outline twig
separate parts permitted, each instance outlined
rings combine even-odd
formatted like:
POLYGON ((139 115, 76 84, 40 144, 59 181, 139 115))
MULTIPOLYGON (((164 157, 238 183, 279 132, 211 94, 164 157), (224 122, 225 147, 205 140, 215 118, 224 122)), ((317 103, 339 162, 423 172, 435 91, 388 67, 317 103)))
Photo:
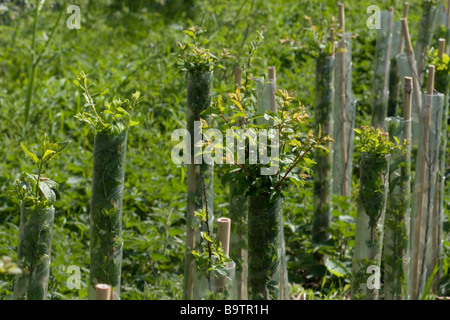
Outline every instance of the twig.
POLYGON ((281 185, 286 179, 288 175, 293 169, 305 156, 314 146, 315 145, 311 145, 306 151, 304 151, 294 163, 287 171, 283 177, 277 184, 274 188, 276 190, 278 190, 279 189, 281 185))

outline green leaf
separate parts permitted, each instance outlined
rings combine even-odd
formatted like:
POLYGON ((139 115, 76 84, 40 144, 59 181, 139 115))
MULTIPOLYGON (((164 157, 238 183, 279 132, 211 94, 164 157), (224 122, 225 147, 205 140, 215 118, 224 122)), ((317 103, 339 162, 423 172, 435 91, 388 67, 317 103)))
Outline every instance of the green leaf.
POLYGON ((232 99, 231 101, 236 105, 241 112, 245 111, 244 110, 241 104, 238 100, 232 99))
POLYGON ((172 237, 176 236, 185 232, 184 230, 179 229, 175 228, 171 228, 170 230, 169 228, 169 236, 172 237))
MULTIPOLYGON (((50 162, 58 155, 64 150, 68 147, 67 146, 72 142, 70 141, 66 141, 62 142, 57 142, 52 144, 51 146, 54 150, 55 149, 50 158, 46 160, 46 164, 50 162)), ((42 158, 45 159, 45 156, 42 158)))
POLYGON ((348 272, 346 267, 341 262, 333 260, 328 258, 325 263, 325 265, 328 271, 334 275, 338 277, 344 277, 348 272))
POLYGON ((188 30, 186 30, 182 31, 190 37, 194 39, 196 38, 194 33, 192 31, 188 30))
POLYGON ((139 124, 139 122, 137 121, 130 120, 129 125, 128 123, 129 127, 131 127, 135 126, 139 124))
POLYGON ((46 181, 41 181, 40 185, 39 183, 39 188, 43 196, 50 204, 55 202, 56 200, 56 194, 54 190, 46 183, 43 183, 46 181))
POLYGON ((21 146, 23 150, 36 164, 39 163, 39 158, 33 153, 29 151, 23 143, 20 143, 21 146))
POLYGON ((49 156, 54 153, 57 153, 53 150, 46 150, 43 157, 41 158, 44 160, 49 156))
POLYGON ((213 242, 213 238, 212 240, 211 238, 206 232, 202 232, 201 235, 205 240, 211 243, 213 242))
POLYGON ((426 284, 426 286, 425 288, 421 299, 423 300, 427 300, 427 296, 429 292, 433 281, 436 274, 439 270, 439 265, 436 265, 426 284))
POLYGON ((167 257, 159 253, 154 253, 150 254, 150 259, 154 261, 167 261, 168 259, 167 257))

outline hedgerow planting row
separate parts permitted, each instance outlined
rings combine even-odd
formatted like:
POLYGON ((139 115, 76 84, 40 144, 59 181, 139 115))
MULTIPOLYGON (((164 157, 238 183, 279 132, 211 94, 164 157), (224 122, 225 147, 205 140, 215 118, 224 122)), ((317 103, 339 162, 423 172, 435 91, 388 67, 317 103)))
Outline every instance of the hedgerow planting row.
MULTIPOLYGON (((315 72, 313 122, 307 108, 289 91, 278 86, 276 67, 268 67, 267 75, 254 67, 265 37, 258 33, 234 68, 233 80, 223 77, 217 81, 225 83, 221 88, 214 88, 216 74, 235 58, 230 50, 214 53, 202 27, 192 27, 183 31, 188 41, 179 41, 176 66, 185 82, 186 125, 172 134, 172 140, 182 141, 172 151, 170 161, 184 170, 182 179, 187 191, 183 196, 186 203, 182 228, 185 232, 182 266, 182 299, 288 300, 294 297, 289 274, 295 273, 290 262, 289 240, 286 236, 287 203, 297 201, 291 190, 312 187, 310 236, 312 248, 308 253, 313 263, 339 279, 343 278, 344 267, 330 257, 330 247, 334 246, 333 223, 336 209, 341 217, 349 217, 351 204, 356 203, 354 242, 345 298, 357 300, 398 299, 406 300, 427 298, 430 292, 437 293, 447 270, 444 249, 446 209, 445 188, 450 61, 447 43, 450 36, 450 9, 435 1, 425 1, 415 51, 412 44, 407 17, 409 5, 405 2, 402 20, 394 21, 394 8, 381 12, 381 27, 377 29, 373 85, 373 99, 370 123, 357 127, 357 101, 353 92, 352 35, 346 27, 344 4, 338 4, 338 21, 324 19, 319 26, 309 16, 305 19, 307 26, 301 33, 282 40, 280 45, 315 58, 315 72), (223 199, 217 193, 218 184, 225 192, 229 205, 223 216, 217 216, 217 202, 223 199), (433 48, 434 38, 439 38, 437 50, 433 48)), ((138 90, 128 99, 105 97, 116 93, 96 88, 82 70, 74 82, 85 105, 74 117, 92 127, 93 131, 91 190, 89 208, 89 270, 88 299, 121 299, 124 246, 123 221, 127 213, 123 203, 126 181, 126 166, 133 154, 126 154, 132 130, 144 125, 133 116, 144 98, 138 90)), ((6 256, 2 261, 0 272, 15 274, 14 300, 46 300, 52 280, 50 276, 57 183, 43 174, 49 163, 57 156, 63 161, 62 151, 73 147, 68 142, 51 143, 46 135, 39 153, 34 153, 23 144, 22 148, 36 166, 36 174, 23 172, 17 181, 13 194, 20 202, 20 225, 18 230, 17 267, 6 256)), ((28 121, 34 85, 30 81, 25 116, 28 121)), ((168 263, 169 256, 160 255, 161 264, 168 263)), ((327 276, 322 273, 319 278, 324 284, 327 276)), ((29 79, 35 78, 33 65, 29 79)))

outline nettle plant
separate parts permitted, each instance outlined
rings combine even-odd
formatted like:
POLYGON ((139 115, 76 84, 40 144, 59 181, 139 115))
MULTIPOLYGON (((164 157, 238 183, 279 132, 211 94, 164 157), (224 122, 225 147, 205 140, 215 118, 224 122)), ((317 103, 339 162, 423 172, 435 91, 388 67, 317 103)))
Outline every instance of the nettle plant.
POLYGON ((36 154, 32 152, 22 143, 20 144, 24 152, 26 153, 36 166, 37 172, 36 174, 31 174, 27 172, 22 173, 16 183, 16 195, 20 202, 22 207, 30 208, 38 210, 40 209, 52 207, 56 199, 59 188, 58 184, 54 181, 44 176, 44 172, 50 162, 66 148, 70 142, 50 142, 47 136, 45 135, 40 152, 36 154))
POLYGON ((110 90, 108 89, 93 94, 90 92, 91 88, 95 87, 95 84, 89 83, 87 75, 82 71, 74 82, 75 84, 81 91, 85 100, 84 111, 76 114, 75 117, 79 120, 90 124, 95 130, 98 133, 117 135, 125 131, 129 128, 139 124, 139 122, 132 119, 132 115, 135 108, 141 100, 140 93, 141 92, 137 91, 132 95, 132 99, 126 99, 116 98, 111 101, 106 101, 104 111, 97 110, 96 104, 93 98, 104 95, 110 90))

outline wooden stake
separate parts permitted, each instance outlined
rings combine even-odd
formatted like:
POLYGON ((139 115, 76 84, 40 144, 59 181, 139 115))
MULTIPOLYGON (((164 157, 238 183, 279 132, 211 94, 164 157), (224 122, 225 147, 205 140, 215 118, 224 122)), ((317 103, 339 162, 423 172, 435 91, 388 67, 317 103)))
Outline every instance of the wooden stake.
POLYGON ((447 26, 446 24, 447 29, 450 29, 450 0, 448 0, 447 3, 447 26))
POLYGON ((339 12, 339 22, 342 34, 345 35, 345 8, 344 3, 340 3, 338 4, 339 12))
POLYGON ((408 25, 407 20, 407 18, 401 18, 402 30, 402 34, 404 37, 404 42, 406 47, 407 53, 409 53, 413 54, 414 52, 411 41, 408 25))
POLYGON ((442 60, 444 52, 445 52, 446 40, 444 38, 440 38, 439 40, 438 53, 438 58, 442 60))
POLYGON ((336 29, 332 28, 330 30, 330 41, 332 46, 332 50, 331 51, 333 56, 335 53, 335 30, 336 29))
POLYGON ((405 2, 404 5, 403 18, 407 18, 408 16, 409 6, 409 2, 405 2))
POLYGON ((268 68, 269 75, 268 80, 270 83, 271 92, 270 101, 270 111, 277 112, 277 106, 275 97, 274 93, 275 93, 277 89, 276 82, 276 68, 273 66, 268 68))
POLYGON ((415 58, 414 51, 412 46, 411 39, 409 31, 407 19, 402 17, 401 21, 402 27, 402 33, 404 37, 407 58, 410 65, 413 77, 413 93, 416 99, 417 106, 417 115, 420 116, 422 107, 421 88, 419 81, 419 78, 417 70, 417 66, 415 58))
MULTIPOLYGON (((404 47, 404 40, 403 42, 404 36, 404 30, 405 29, 401 28, 400 33, 400 39, 399 43, 398 54, 403 53, 404 47)), ((409 4, 410 3, 406 2, 404 4, 403 18, 407 20, 409 8, 409 4)))
POLYGON ((428 70, 429 71, 428 78, 427 89, 427 93, 428 95, 432 95, 433 94, 434 86, 435 67, 436 66, 430 65, 429 65, 428 70))
POLYGON ((222 245, 225 253, 228 257, 229 253, 230 233, 231 227, 231 220, 228 218, 222 217, 217 220, 218 224, 217 225, 217 238, 222 245))
POLYGON ((342 166, 344 173, 342 179, 342 196, 349 196, 348 184, 349 178, 345 173, 348 162, 347 145, 346 132, 347 134, 346 99, 346 83, 345 52, 345 43, 346 45, 345 36, 345 7, 343 3, 338 3, 339 13, 339 22, 343 38, 342 37, 339 47, 343 50, 340 50, 338 57, 338 66, 342 77, 343 78, 339 79, 338 87, 340 106, 341 129, 340 136, 341 134, 342 154, 342 166))
MULTIPOLYGON (((408 121, 411 120, 412 102, 413 81, 414 80, 410 77, 404 77, 404 104, 403 113, 404 121, 408 121)), ((408 123, 409 129, 411 129, 410 123, 409 125, 408 123)))
POLYGON ((95 300, 113 300, 111 299, 112 293, 112 288, 110 285, 106 284, 97 284, 96 287, 96 293, 95 300))

